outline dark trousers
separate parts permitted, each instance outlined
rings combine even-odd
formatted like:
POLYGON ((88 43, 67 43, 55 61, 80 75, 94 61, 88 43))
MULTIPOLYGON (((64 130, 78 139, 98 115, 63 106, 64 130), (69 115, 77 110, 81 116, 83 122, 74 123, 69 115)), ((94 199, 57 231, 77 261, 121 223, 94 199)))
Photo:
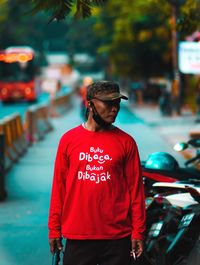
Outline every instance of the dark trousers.
POLYGON ((130 237, 114 240, 67 240, 64 254, 64 258, 63 265, 120 265, 131 265, 132 259, 130 255, 131 247, 131 241, 130 237))

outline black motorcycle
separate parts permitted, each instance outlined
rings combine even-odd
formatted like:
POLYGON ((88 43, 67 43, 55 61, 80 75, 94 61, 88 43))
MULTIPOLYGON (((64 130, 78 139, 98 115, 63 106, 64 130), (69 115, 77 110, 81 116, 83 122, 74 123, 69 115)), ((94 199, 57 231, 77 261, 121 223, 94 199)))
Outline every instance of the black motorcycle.
MULTIPOLYGON (((156 195, 147 209, 147 229, 145 245, 146 245, 144 255, 146 259, 146 264, 161 265, 177 265, 190 264, 186 262, 191 261, 191 257, 195 245, 199 243, 200 229, 200 194, 198 190, 200 190, 200 185, 196 185, 194 189, 194 184, 182 184, 182 188, 178 188, 176 184, 172 192, 172 184, 169 191, 165 188, 165 193, 159 194, 156 195), (178 199, 184 198, 184 201, 178 203, 178 199)), ((199 263, 200 261, 200 254, 199 256, 199 263)), ((192 264, 196 265, 197 263, 192 264)))
MULTIPOLYGON (((200 189, 200 172, 198 168, 200 160, 200 139, 192 139, 185 143, 177 143, 174 148, 177 151, 182 151, 188 148, 192 147, 196 152, 194 156, 186 161, 184 168, 180 168, 174 157, 169 154, 162 152, 152 153, 147 160, 142 163, 143 176, 145 185, 147 214, 147 228, 145 252, 143 256, 143 264, 164 265, 187 264, 189 255, 194 255, 198 258, 199 249, 193 245, 200 245, 200 241, 198 224, 200 217, 200 189)), ((192 263, 195 265, 198 263, 192 263)))

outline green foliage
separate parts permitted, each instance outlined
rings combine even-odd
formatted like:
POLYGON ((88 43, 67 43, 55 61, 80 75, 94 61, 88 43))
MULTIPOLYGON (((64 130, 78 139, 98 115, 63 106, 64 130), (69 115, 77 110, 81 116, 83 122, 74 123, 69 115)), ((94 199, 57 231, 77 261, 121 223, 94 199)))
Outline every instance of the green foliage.
POLYGON ((5 0, 0 0, 0 23, 4 23, 6 21, 8 13, 8 2, 5 0))
MULTIPOLYGON (((4 2, 4 6, 1 0, 0 1, 0 14, 1 19, 0 28, 0 49, 4 48, 11 45, 30 45, 37 50, 42 50, 45 42, 45 38, 48 33, 51 29, 47 22, 47 17, 41 12, 33 16, 27 15, 29 9, 30 11, 30 6, 27 4, 20 5, 18 1, 9 0, 4 2), (3 16, 1 16, 2 12, 3 16)), ((57 37, 60 29, 62 30, 61 34, 63 35, 63 31, 65 30, 66 24, 64 29, 61 22, 56 31, 57 37)), ((53 25, 56 23, 50 23, 53 25)), ((55 38, 55 32, 53 37, 55 38)))
POLYGON ((34 0, 36 1, 31 1, 33 2, 33 6, 32 13, 34 14, 41 10, 50 12, 52 15, 50 19, 50 21, 55 20, 53 19, 61 20, 65 18, 70 12, 72 8, 73 2, 73 0, 57 0, 55 6, 55 1, 44 0, 40 1, 41 0, 34 0))
POLYGON ((200 6, 199 7, 200 0, 187 0, 179 2, 181 4, 177 9, 177 19, 176 24, 173 24, 172 15, 173 1, 159 0, 128 0, 122 3, 122 0, 109 0, 108 4, 102 9, 98 10, 99 19, 95 26, 95 31, 100 38, 104 40, 101 46, 98 50, 100 54, 106 54, 113 73, 121 76, 125 76, 132 79, 142 77, 142 78, 154 75, 163 75, 172 73, 172 30, 174 26, 179 32, 180 39, 184 40, 186 36, 199 28, 200 6))
POLYGON ((64 20, 65 18, 71 14, 73 15, 75 19, 80 18, 87 18, 91 16, 91 11, 94 6, 100 5, 108 0, 55 0, 24 0, 18 0, 21 4, 28 3, 30 4, 31 8, 31 13, 34 14, 38 13, 38 12, 42 11, 46 12, 50 14, 50 17, 49 22, 53 21, 55 19, 58 21, 64 20))
POLYGON ((199 21, 200 13, 200 0, 187 0, 185 4, 185 5, 182 6, 180 11, 177 23, 178 25, 178 29, 180 32, 182 37, 189 35, 200 28, 200 19, 199 21))
POLYGON ((99 53, 106 53, 109 59, 113 73, 124 77, 128 77, 132 79, 141 77, 147 77, 154 74, 158 75, 165 71, 169 71, 170 65, 170 56, 168 56, 168 42, 171 32, 168 24, 166 12, 162 12, 161 5, 155 5, 155 0, 141 1, 143 0, 127 1, 122 5, 121 0, 116 0, 114 1, 110 0, 103 10, 98 11, 100 14, 99 19, 95 27, 97 34, 105 41, 99 49, 99 53))

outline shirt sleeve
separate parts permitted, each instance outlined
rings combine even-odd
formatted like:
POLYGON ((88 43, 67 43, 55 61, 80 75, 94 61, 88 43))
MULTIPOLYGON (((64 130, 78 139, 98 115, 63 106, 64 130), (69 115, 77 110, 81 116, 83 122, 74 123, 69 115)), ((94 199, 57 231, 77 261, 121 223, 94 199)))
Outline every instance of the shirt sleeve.
POLYGON ((58 148, 54 165, 54 172, 52 186, 51 198, 50 202, 49 215, 48 223, 49 233, 49 238, 57 238, 61 237, 61 228, 62 210, 65 194, 66 181, 67 169, 68 171, 67 160, 66 155, 64 151, 64 142, 62 137, 61 139, 58 148))
POLYGON ((146 226, 146 219, 145 200, 144 189, 142 177, 142 173, 140 160, 137 146, 134 140, 133 140, 131 144, 129 145, 125 168, 125 176, 126 174, 131 200, 131 209, 132 231, 132 238, 142 240, 144 239, 144 235, 146 226))

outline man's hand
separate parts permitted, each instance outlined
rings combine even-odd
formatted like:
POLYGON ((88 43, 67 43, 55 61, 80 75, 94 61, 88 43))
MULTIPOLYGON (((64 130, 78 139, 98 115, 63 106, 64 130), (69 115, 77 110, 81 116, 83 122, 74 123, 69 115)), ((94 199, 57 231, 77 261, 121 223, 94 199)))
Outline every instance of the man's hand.
POLYGON ((143 251, 143 241, 142 241, 138 239, 132 239, 132 245, 131 256, 135 257, 136 258, 140 257, 143 251))
POLYGON ((54 253, 56 249, 56 248, 60 250, 61 251, 63 247, 61 240, 61 238, 50 238, 49 240, 50 250, 53 255, 54 253))

